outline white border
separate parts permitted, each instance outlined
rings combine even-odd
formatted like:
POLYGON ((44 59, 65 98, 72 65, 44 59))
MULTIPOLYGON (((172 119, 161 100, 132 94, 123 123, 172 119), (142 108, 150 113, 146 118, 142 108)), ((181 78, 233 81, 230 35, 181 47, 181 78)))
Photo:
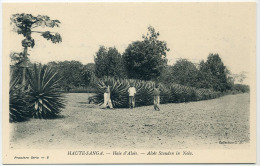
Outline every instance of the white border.
MULTIPOLYGON (((257 136, 256 142, 257 144, 257 162, 254 164, 166 164, 169 165, 181 166, 208 165, 214 165, 221 166, 228 165, 249 166, 260 166, 260 0, 206 0, 130 0, 106 0, 108 1, 102 0, 74 0, 76 1, 70 0, 37 0, 39 1, 31 0, 0 0, 0 59, 0 110, 2 110, 2 82, 4 78, 2 78, 2 71, 3 73, 2 66, 2 52, 3 54, 2 45, 2 35, 3 31, 2 27, 2 3, 15 3, 20 2, 18 3, 35 2, 44 2, 48 3, 53 2, 68 2, 72 3, 79 2, 257 2, 257 26, 256 31, 257 29, 257 34, 256 39, 257 37, 256 48, 256 77, 257 82, 256 87, 257 92, 256 97, 257 111, 256 109, 257 119, 256 124, 257 136)), ((0 130, 1 137, 0 138, 0 165, 2 165, 2 113, 1 111, 0 116, 0 121, 1 125, 0 130)), ((147 165, 145 166, 151 166, 149 165, 151 164, 147 165)), ((73 166, 77 166, 75 165, 70 165, 73 166)), ((92 166, 96 166, 98 165, 94 165, 92 166)))
POLYGON ((68 2, 72 3, 76 2, 259 2, 259 0, 36 0, 20 0, 22 1, 16 0, 0 0, 2 2, 15 3, 20 2, 18 3, 35 2, 39 3, 42 2, 68 2))

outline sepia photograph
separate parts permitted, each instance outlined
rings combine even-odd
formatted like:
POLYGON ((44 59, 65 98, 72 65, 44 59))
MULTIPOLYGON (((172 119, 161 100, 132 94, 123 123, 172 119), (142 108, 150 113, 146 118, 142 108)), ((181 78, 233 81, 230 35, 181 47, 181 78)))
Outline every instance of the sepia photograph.
POLYGON ((2 48, 3 84, 3 152, 2 156, 4 164, 83 164, 134 163, 256 163, 256 12, 256 2, 126 2, 111 2, 55 3, 3 3, 3 43, 2 48))

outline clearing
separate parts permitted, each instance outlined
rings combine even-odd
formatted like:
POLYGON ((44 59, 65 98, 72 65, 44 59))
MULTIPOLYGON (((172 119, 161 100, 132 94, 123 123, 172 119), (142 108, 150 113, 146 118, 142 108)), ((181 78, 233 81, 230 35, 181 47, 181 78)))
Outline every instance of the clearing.
POLYGON ((250 128, 249 124, 250 118, 250 113, 249 106, 250 102, 249 94, 244 94, 230 95, 215 99, 196 102, 164 104, 160 106, 161 111, 154 111, 153 106, 140 107, 133 109, 101 109, 97 106, 92 104, 87 104, 87 99, 90 94, 82 93, 71 93, 66 95, 68 102, 66 107, 61 114, 65 117, 60 119, 47 120, 33 119, 29 121, 20 123, 10 123, 10 148, 19 149, 23 148, 28 149, 32 148, 51 149, 79 148, 84 149, 88 148, 103 149, 115 148, 142 149, 159 149, 157 148, 166 149, 172 148, 177 149, 205 149, 212 148, 216 149, 229 148, 249 148, 250 136, 250 128))

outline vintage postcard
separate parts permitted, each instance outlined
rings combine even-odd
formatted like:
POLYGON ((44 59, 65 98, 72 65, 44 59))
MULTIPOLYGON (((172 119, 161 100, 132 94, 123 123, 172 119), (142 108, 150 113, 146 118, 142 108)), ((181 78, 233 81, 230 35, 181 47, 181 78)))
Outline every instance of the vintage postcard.
POLYGON ((3 83, 3 156, 3 164, 68 164, 155 163, 256 163, 256 157, 256 2, 132 2, 103 2, 59 3, 3 3, 3 83))

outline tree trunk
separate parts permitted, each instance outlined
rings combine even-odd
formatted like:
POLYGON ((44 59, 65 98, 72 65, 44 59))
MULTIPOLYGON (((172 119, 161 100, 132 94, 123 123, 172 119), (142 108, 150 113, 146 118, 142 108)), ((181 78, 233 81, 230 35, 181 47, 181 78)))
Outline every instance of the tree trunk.
POLYGON ((25 89, 26 81, 26 68, 28 64, 27 63, 27 54, 28 48, 26 47, 24 47, 24 61, 25 59, 24 63, 25 61, 23 68, 22 85, 23 86, 22 91, 26 90, 25 89))

